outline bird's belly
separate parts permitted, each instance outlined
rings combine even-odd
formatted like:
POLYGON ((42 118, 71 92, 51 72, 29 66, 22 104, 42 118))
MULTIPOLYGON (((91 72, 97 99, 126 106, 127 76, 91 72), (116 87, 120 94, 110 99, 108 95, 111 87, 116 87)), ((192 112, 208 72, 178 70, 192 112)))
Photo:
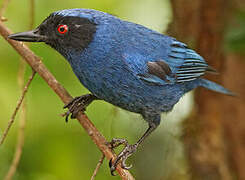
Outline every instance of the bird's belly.
POLYGON ((133 83, 129 86, 128 84, 124 82, 124 83, 119 79, 112 78, 108 78, 108 76, 103 76, 103 75, 96 78, 87 78, 83 76, 82 78, 79 78, 83 85, 90 91, 95 95, 101 99, 102 99, 112 104, 127 110, 134 112, 140 113, 143 105, 143 100, 142 98, 134 87, 132 87, 134 83, 133 83))
POLYGON ((169 111, 173 108, 174 104, 176 104, 181 96, 182 96, 181 91, 177 90, 175 86, 151 86, 144 83, 136 77, 128 75, 127 78, 117 77, 108 75, 104 72, 103 74, 97 75, 83 74, 83 76, 78 76, 83 85, 90 90, 93 94, 102 99, 114 105, 132 112, 141 113, 147 111, 152 111, 157 113, 169 111), (177 94, 172 92, 180 92, 177 94))

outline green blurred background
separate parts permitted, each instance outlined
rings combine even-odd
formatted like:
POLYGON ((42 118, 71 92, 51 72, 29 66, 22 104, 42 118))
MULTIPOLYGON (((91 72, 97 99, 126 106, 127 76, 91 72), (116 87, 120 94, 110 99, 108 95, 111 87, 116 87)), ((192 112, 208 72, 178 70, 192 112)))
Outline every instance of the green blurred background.
MULTIPOLYGON (((21 160, 14 179, 23 180, 56 180, 79 179, 90 179, 90 178, 101 155, 100 152, 76 120, 70 120, 68 124, 60 115, 64 112, 62 103, 56 95, 38 75, 37 75, 32 83, 29 91, 27 95, 27 125, 25 135, 25 143, 21 160)), ((188 179, 189 177, 185 158, 183 154, 183 149, 180 138, 181 134, 180 121, 189 111, 192 105, 191 94, 185 96, 175 108, 173 112, 164 117, 161 125, 129 161, 134 165, 131 171, 134 176, 141 180, 154 179, 188 179)), ((49 14, 60 9, 75 8, 91 8, 107 12, 116 15, 120 18, 141 24, 163 33, 171 19, 171 6, 169 0, 123 0, 119 1, 113 0, 94 0, 72 1, 62 0, 56 1, 42 0, 40 1, 35 1, 35 26, 39 25, 49 14)), ((107 103, 100 101, 95 101, 87 110, 87 115, 103 135, 109 140, 113 137, 127 138, 130 143, 134 143, 143 133, 147 127, 147 125, 140 116, 117 108, 107 103)), ((0 37, 0 51, 1 55, 0 64, 0 105, 1 109, 0 134, 1 135, 15 107, 20 94, 20 90, 17 84, 17 75, 20 58, 18 54, 0 37)), ((62 56, 52 49, 42 43, 40 44, 31 44, 31 48, 36 54, 42 58, 44 63, 48 68, 73 96, 78 96, 88 92, 79 82, 73 73, 69 65, 62 56)), ((25 31, 28 30, 30 20, 29 15, 29 0, 11 0, 7 10, 4 16, 9 19, 5 24, 15 32, 25 31)), ((0 150, 0 180, 4 177, 11 163, 15 149, 18 124, 18 116, 3 146, 0 150)), ((120 179, 120 177, 111 177, 109 170, 107 159, 103 164, 97 175, 96 179, 120 179)), ((227 41, 232 42, 237 45, 237 40, 245 37, 243 32, 231 31, 227 37, 227 41)), ((238 48, 234 46, 230 43, 226 48, 230 50, 234 49, 244 48, 244 43, 240 43, 238 48)), ((26 80, 31 73, 29 66, 25 74, 26 80)), ((244 12, 238 15, 244 18, 244 12)))

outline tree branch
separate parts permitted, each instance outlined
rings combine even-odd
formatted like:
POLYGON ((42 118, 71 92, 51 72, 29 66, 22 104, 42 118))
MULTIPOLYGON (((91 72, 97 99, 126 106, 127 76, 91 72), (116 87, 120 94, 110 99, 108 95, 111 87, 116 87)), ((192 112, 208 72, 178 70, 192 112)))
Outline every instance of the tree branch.
POLYGON ((104 160, 105 156, 103 153, 102 156, 99 161, 98 164, 97 164, 95 169, 91 178, 91 180, 94 180, 102 164, 104 160))
MULTIPOLYGON (((24 102, 23 101, 21 114, 20 118, 20 122, 18 132, 18 136, 16 148, 13 160, 12 161, 11 165, 4 179, 5 180, 11 180, 13 177, 15 173, 18 166, 19 162, 21 158, 22 153, 24 144, 24 134, 26 123, 26 103, 24 102)), ((37 72, 33 71, 27 83, 24 88, 22 93, 25 93, 26 95, 26 91, 33 79, 36 73, 37 72)), ((23 82, 21 82, 20 85, 20 87, 23 87, 23 82)), ((21 81, 23 81, 22 77, 23 78, 24 78, 22 74, 21 81)))
POLYGON ((26 94, 30 85, 30 83, 31 83, 35 73, 33 71, 33 74, 28 81, 23 90, 21 96, 13 113, 11 117, 9 122, 8 123, 7 127, 4 132, 0 140, 0 146, 4 143, 4 139, 5 140, 10 129, 12 125, 13 124, 18 111, 20 108, 26 94))
MULTIPOLYGON (((60 98, 65 104, 72 100, 72 97, 67 91, 55 78, 48 70, 41 61, 27 46, 20 42, 15 41, 8 39, 8 35, 13 33, 1 22, 0 23, 0 33, 4 38, 5 40, 9 42, 12 47, 17 51, 30 66, 45 80, 50 87, 60 98)), ((77 118, 79 122, 86 131, 93 141, 108 160, 113 159, 116 157, 107 144, 107 142, 103 135, 102 135, 88 118, 86 115, 80 112, 77 118)), ((130 173, 130 172, 121 168, 121 166, 117 166, 117 171, 123 180, 133 180, 134 178, 130 173)))

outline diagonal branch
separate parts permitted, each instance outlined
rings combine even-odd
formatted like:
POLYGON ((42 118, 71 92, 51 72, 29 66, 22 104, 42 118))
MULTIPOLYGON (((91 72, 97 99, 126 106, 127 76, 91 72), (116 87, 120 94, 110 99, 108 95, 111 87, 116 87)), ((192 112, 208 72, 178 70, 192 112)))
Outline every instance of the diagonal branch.
POLYGON ((34 77, 35 73, 34 71, 33 74, 28 81, 24 88, 21 96, 19 100, 18 101, 17 105, 11 117, 9 122, 8 123, 7 127, 4 132, 0 140, 0 146, 4 143, 4 139, 5 140, 10 129, 12 125, 13 124, 18 111, 20 108, 27 92, 30 85, 34 77))
MULTIPOLYGON (((48 70, 41 61, 40 58, 35 55, 27 46, 20 42, 18 42, 8 39, 8 35, 12 33, 1 21, 0 24, 0 33, 10 44, 23 58, 47 83, 50 87, 60 98, 65 104, 72 100, 72 97, 67 91, 55 78, 48 70)), ((108 160, 113 159, 116 157, 107 144, 107 142, 103 135, 102 135, 88 118, 85 114, 79 113, 78 117, 77 118, 79 122, 86 131, 93 141, 108 160)), ((134 178, 130 173, 129 171, 123 169, 119 166, 117 166, 117 171, 123 180, 133 180, 134 178)))
POLYGON ((94 180, 103 162, 105 157, 103 153, 102 156, 99 161, 98 164, 97 164, 92 176, 90 180, 94 180))
MULTIPOLYGON (((26 103, 23 102, 22 107, 22 109, 20 117, 20 122, 18 132, 18 136, 15 153, 13 158, 12 163, 4 179, 5 180, 11 180, 13 177, 15 173, 18 166, 19 162, 21 158, 22 153, 24 144, 24 134, 26 123, 26 103)), ((32 81, 36 73, 37 72, 33 71, 32 74, 29 79, 23 90, 23 94, 27 92, 27 89, 32 81)), ((23 85, 19 85, 22 87, 23 87, 23 85)), ((22 94, 23 98, 25 97, 22 94)), ((16 113, 15 114, 16 116, 16 113)))

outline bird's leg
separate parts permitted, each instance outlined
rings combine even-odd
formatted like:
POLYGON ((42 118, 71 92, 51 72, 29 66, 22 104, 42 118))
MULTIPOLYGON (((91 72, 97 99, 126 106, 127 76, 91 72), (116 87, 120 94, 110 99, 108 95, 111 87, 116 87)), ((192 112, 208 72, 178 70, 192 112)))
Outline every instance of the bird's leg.
POLYGON ((133 166, 132 165, 128 166, 126 165, 126 161, 128 157, 129 157, 136 151, 138 147, 146 138, 147 137, 155 130, 158 125, 158 124, 153 123, 149 123, 149 127, 145 133, 143 135, 136 143, 131 145, 129 144, 128 144, 127 140, 123 139, 121 139, 113 138, 111 142, 110 143, 112 149, 121 145, 123 145, 125 146, 123 150, 119 153, 116 159, 112 162, 112 158, 109 163, 111 174, 114 175, 114 171, 115 171, 117 166, 121 161, 121 167, 125 169, 129 169, 133 166))
POLYGON ((69 102, 69 103, 64 106, 64 108, 68 108, 68 111, 63 115, 66 116, 66 122, 68 122, 68 120, 71 113, 71 119, 76 118, 77 114, 81 111, 85 111, 87 106, 93 102, 95 100, 99 99, 99 98, 92 94, 87 94, 80 96, 76 97, 69 102))

